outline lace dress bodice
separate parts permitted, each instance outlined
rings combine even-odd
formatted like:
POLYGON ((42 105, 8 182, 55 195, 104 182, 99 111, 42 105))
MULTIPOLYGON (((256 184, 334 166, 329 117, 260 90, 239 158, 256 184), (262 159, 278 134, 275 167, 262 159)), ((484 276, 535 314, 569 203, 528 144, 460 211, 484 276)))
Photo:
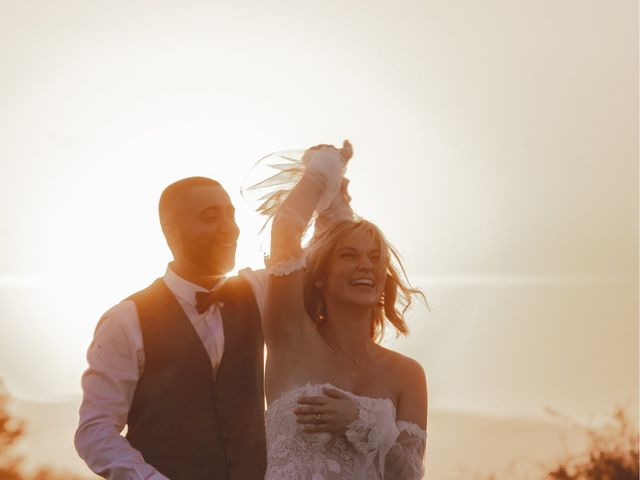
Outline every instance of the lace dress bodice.
POLYGON ((266 480, 329 480, 356 479, 360 480, 391 479, 413 480, 422 478, 424 470, 422 462, 427 434, 415 424, 407 422, 396 422, 396 408, 389 399, 360 396, 338 388, 331 384, 308 384, 286 391, 268 407, 266 414, 267 454, 268 462, 266 480), (296 421, 294 410, 298 405, 296 400, 301 396, 323 396, 324 387, 330 387, 341 391, 353 399, 359 409, 359 418, 350 424, 344 436, 327 433, 305 433, 296 421))

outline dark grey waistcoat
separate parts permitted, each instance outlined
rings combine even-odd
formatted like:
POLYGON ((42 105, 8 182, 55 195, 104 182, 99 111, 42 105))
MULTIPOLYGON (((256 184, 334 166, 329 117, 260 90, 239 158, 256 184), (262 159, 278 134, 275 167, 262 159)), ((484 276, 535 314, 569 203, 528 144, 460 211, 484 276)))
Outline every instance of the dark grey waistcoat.
POLYGON ((244 280, 234 276, 222 288, 222 314, 225 343, 223 356, 214 382, 210 359, 190 321, 162 279, 158 279, 149 287, 131 296, 137 307, 144 345, 145 365, 137 385, 128 418, 128 441, 141 452, 146 462, 152 465, 171 480, 262 480, 266 467, 263 378, 263 340, 258 309, 252 292, 244 280))

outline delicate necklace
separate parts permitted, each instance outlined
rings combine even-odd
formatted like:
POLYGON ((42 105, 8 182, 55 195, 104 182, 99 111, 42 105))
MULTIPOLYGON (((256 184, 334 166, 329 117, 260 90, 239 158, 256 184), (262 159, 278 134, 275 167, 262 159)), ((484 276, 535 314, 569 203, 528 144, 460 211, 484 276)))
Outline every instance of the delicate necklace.
MULTIPOLYGON (((354 358, 349 354, 348 354, 342 346, 338 343, 336 343, 338 348, 337 349, 332 347, 333 350, 336 351, 341 354, 345 357, 352 363, 353 363, 355 367, 359 367, 362 360, 354 358)), ((328 345, 331 347, 331 344, 328 345)))
POLYGON ((348 354, 345 350, 339 343, 335 342, 337 348, 332 345, 333 341, 329 342, 327 338, 320 332, 320 328, 318 328, 319 332, 324 339, 327 344, 333 351, 342 355, 348 359, 355 367, 359 367, 361 363, 361 359, 357 359, 348 354))
POLYGON ((348 354, 342 348, 341 346, 340 348, 340 353, 341 353, 346 357, 353 363, 355 367, 359 367, 360 363, 360 361, 359 359, 355 359, 348 354))

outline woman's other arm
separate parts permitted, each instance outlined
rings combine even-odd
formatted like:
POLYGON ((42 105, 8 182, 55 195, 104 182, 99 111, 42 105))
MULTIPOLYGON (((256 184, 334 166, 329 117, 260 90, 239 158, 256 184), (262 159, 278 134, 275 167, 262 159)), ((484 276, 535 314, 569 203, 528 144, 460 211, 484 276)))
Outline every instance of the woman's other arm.
POLYGON ((385 461, 385 473, 384 478, 401 478, 409 480, 421 479, 424 475, 424 456, 426 448, 426 437, 428 402, 427 386, 426 377, 423 369, 419 363, 409 358, 404 359, 402 371, 402 391, 396 415, 396 424, 400 433, 387 454, 385 461))

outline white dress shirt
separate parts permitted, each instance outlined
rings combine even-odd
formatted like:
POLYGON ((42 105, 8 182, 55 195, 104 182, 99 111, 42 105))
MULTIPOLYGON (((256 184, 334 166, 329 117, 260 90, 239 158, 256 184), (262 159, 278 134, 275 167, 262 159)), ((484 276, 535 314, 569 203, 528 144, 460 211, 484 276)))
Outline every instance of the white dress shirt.
MULTIPOLYGON (((75 445, 79 454, 96 474, 112 480, 165 480, 167 478, 146 462, 139 451, 133 448, 121 433, 125 427, 138 380, 144 369, 144 358, 143 340, 135 305, 132 300, 125 300, 106 312, 97 325, 93 340, 87 352, 88 368, 82 376, 83 401, 80 410, 80 421, 75 437, 75 445)), ((173 294, 196 330, 210 358, 215 375, 224 351, 224 337, 220 305, 214 304, 203 314, 197 313, 195 293, 208 291, 180 277, 168 267, 163 278, 166 285, 173 294)), ((261 314, 266 292, 266 274, 264 270, 254 271, 246 268, 238 274, 250 284, 261 314)))

